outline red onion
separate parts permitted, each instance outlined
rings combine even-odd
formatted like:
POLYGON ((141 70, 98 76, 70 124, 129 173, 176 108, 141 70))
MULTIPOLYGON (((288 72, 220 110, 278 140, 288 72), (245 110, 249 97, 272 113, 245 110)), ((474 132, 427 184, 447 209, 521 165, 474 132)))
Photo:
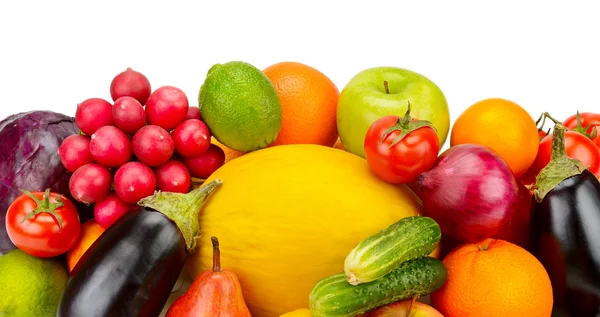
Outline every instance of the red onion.
POLYGON ((517 181, 505 161, 489 149, 483 146, 474 144, 462 144, 450 148, 441 154, 432 168, 420 175, 417 182, 420 189, 426 215, 434 219, 440 226, 443 233, 461 241, 472 243, 496 235, 505 224, 512 218, 519 196, 519 190, 517 181))

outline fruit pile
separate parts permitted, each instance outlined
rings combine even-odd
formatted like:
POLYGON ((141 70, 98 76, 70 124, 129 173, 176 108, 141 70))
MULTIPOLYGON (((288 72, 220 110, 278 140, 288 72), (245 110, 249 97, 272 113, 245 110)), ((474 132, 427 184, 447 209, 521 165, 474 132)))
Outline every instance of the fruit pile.
POLYGON ((0 316, 105 316, 382 317, 386 316, 459 317, 540 317, 561 316, 596 317, 600 309, 600 141, 600 114, 579 111, 561 121, 545 111, 537 121, 520 105, 504 98, 488 98, 472 104, 451 123, 448 104, 440 87, 419 73, 396 67, 375 67, 358 72, 340 91, 324 73, 299 62, 280 62, 261 70, 246 62, 236 61, 211 66, 198 90, 198 107, 190 106, 185 92, 171 85, 152 90, 148 78, 131 68, 115 76, 110 84, 111 101, 93 97, 78 104, 73 118, 46 110, 15 114, 0 122, 0 151, 17 154, 0 158, 0 170, 7 171, 0 192, 0 316))
POLYGON ((225 154, 221 148, 211 143, 211 132, 201 119, 198 107, 189 107, 187 95, 180 89, 173 86, 162 86, 152 92, 149 80, 141 73, 129 68, 114 77, 110 85, 110 92, 114 105, 101 98, 90 98, 78 104, 75 116, 75 123, 81 129, 81 133, 67 137, 57 151, 65 168, 74 174, 70 177, 69 190, 75 200, 88 204, 95 204, 94 213, 95 219, 103 228, 107 228, 126 212, 132 209, 139 200, 153 194, 155 190, 170 192, 187 193, 192 185, 192 177, 203 179, 207 177, 224 163, 225 154))

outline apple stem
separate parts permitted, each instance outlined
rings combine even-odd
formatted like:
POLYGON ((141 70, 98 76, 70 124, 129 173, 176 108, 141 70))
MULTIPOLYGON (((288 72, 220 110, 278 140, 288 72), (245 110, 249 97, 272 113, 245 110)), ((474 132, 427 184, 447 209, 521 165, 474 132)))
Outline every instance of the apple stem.
POLYGON ((383 82, 386 94, 389 94, 389 90, 388 81, 385 81, 383 82))
POLYGON ((415 294, 412 298, 412 299, 409 306, 408 311, 406 315, 407 316, 411 316, 412 310, 413 305, 415 301, 419 298, 419 294, 415 294))

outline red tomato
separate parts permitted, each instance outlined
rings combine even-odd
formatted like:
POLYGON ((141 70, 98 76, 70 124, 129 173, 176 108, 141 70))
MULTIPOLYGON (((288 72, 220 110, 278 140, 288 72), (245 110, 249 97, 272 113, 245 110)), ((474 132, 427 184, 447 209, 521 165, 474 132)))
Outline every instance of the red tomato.
POLYGON ((9 238, 18 248, 32 256, 43 258, 54 257, 65 253, 75 244, 79 237, 81 229, 80 219, 75 206, 68 199, 61 195, 48 191, 44 192, 29 192, 25 191, 12 202, 6 214, 6 228, 9 238))
MULTIPOLYGON (((565 147, 567 156, 581 161, 593 173, 597 176, 600 176, 600 149, 596 146, 594 142, 584 135, 578 132, 572 131, 565 131, 565 147)), ((532 165, 526 173, 520 178, 524 185, 533 185, 538 174, 548 163, 551 157, 552 132, 540 142, 538 153, 532 165)))
POLYGON ((419 121, 412 120, 409 125, 408 133, 397 143, 392 146, 392 144, 402 132, 402 130, 408 130, 400 125, 396 125, 401 119, 397 116, 385 116, 375 121, 370 127, 366 135, 364 146, 366 158, 370 167, 375 174, 386 182, 397 184, 406 184, 415 182, 421 173, 431 168, 436 161, 439 150, 439 139, 434 129, 430 126, 415 126, 414 124, 419 121), (397 129, 389 133, 383 138, 387 130, 395 124, 397 129))
POLYGON ((600 114, 592 113, 579 113, 581 123, 578 127, 577 118, 577 114, 571 116, 566 119, 563 124, 566 128, 580 132, 584 132, 591 136, 595 131, 595 135, 592 139, 597 146, 600 146, 600 114), (585 131, 584 127, 588 127, 587 131, 585 131))

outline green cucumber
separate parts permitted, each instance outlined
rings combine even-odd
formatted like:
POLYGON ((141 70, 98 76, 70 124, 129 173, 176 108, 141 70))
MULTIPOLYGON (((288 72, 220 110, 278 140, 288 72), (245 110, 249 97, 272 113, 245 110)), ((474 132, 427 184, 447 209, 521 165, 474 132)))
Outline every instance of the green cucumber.
POLYGON ((410 216, 402 219, 359 243, 348 255, 345 260, 344 269, 348 282, 353 285, 374 281, 384 276, 406 261, 430 255, 438 245, 441 238, 441 230, 438 224, 432 218, 419 216, 410 216))
POLYGON ((373 309, 401 300, 412 298, 416 295, 423 296, 431 293, 443 286, 447 278, 447 269, 440 260, 430 257, 424 257, 405 262, 388 274, 378 280, 354 286, 347 282, 345 274, 342 272, 320 280, 312 289, 309 298, 309 306, 314 317, 353 317, 373 309))

